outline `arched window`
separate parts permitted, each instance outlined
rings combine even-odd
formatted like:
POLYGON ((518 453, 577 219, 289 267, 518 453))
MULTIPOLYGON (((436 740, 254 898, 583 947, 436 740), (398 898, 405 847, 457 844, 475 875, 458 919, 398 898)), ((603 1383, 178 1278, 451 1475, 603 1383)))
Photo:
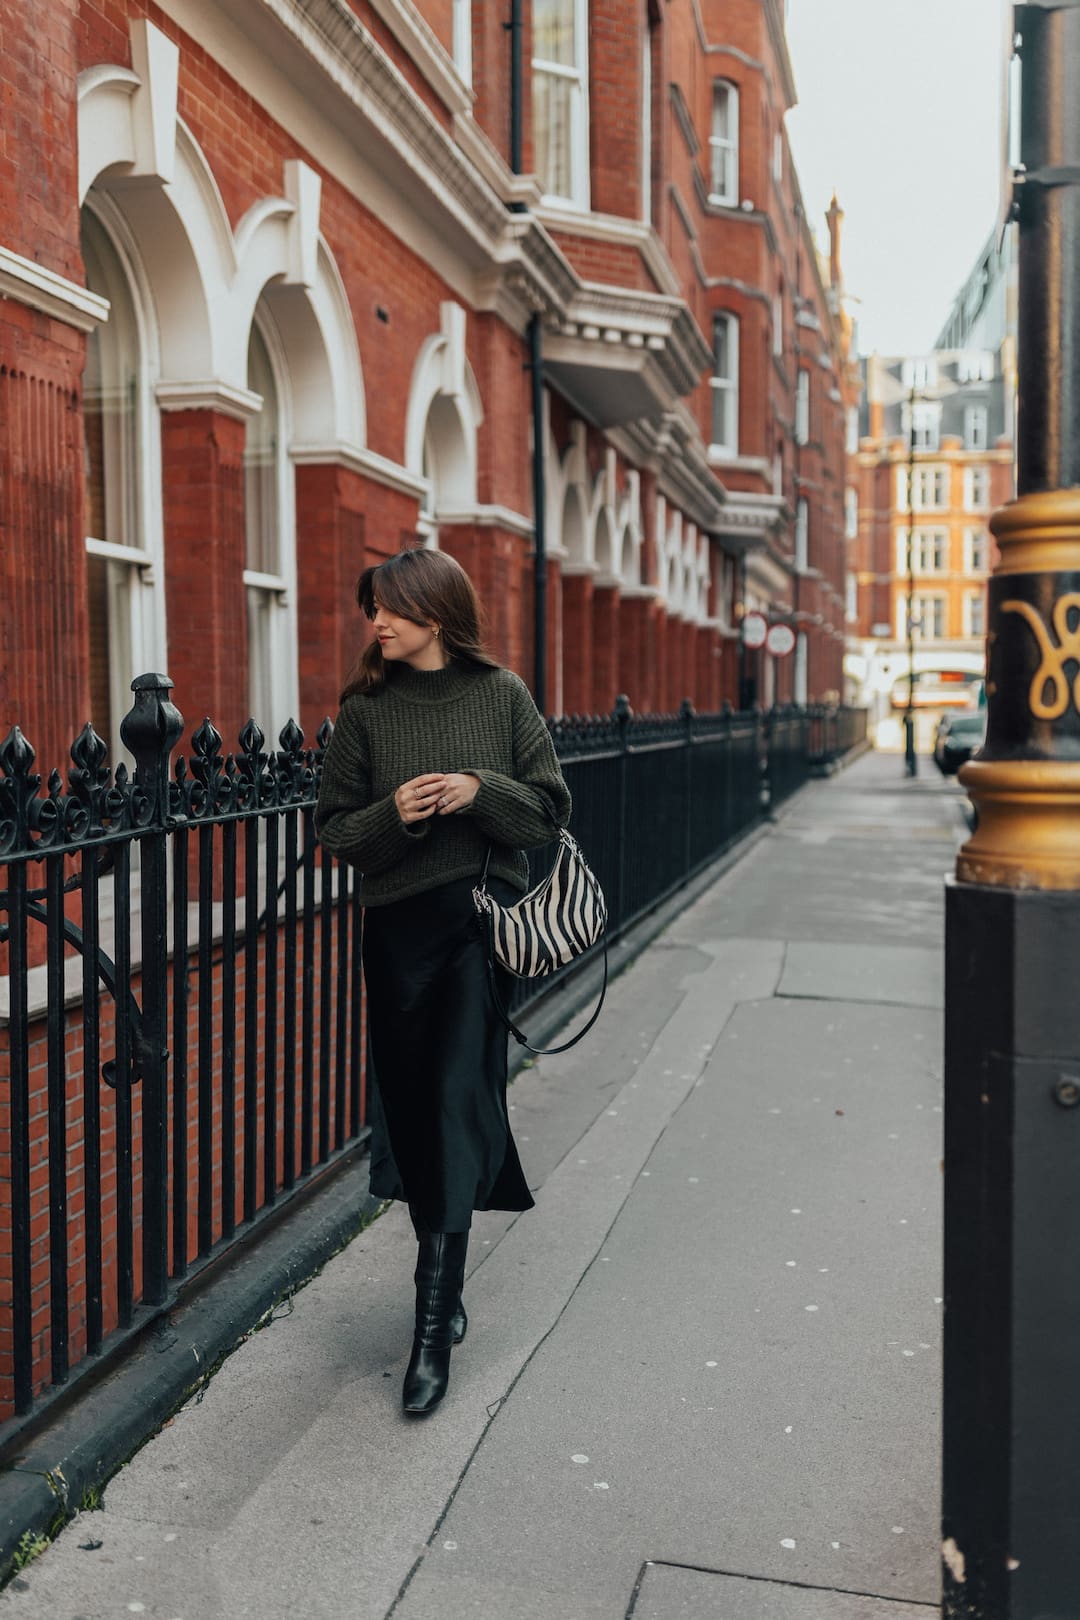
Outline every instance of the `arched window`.
POLYGON ((109 319, 88 335, 83 391, 85 492, 91 721, 117 757, 120 723, 131 704, 131 680, 136 674, 165 665, 164 601, 154 563, 160 563, 160 479, 157 455, 157 414, 136 300, 121 254, 100 220, 87 206, 82 213, 82 249, 88 289, 109 299, 109 319))
POLYGON ((248 350, 248 388, 262 399, 261 409, 247 420, 244 460, 246 552, 244 578, 247 598, 249 711, 271 740, 297 709, 297 656, 295 622, 295 564, 293 476, 287 452, 289 430, 282 367, 271 358, 272 329, 257 322, 252 324, 248 350))
POLYGON ((427 544, 434 546, 438 541, 439 513, 467 509, 473 498, 469 451, 460 414, 453 400, 443 395, 436 395, 429 408, 424 434, 422 467, 425 489, 421 499, 418 527, 427 544))

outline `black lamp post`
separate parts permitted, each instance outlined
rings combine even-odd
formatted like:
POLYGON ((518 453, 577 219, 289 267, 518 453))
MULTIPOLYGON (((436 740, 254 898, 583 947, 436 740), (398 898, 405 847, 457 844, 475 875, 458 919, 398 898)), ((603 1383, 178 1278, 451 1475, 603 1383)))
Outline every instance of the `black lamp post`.
POLYGON ((1080 545, 1080 321, 1080 0, 1042 0, 1015 7, 1022 72, 1021 174, 1014 194, 1019 228, 1017 497, 990 520, 1001 554, 988 586, 987 743, 960 774, 978 815, 946 897, 945 1203, 945 1319, 943 1461, 943 1614, 952 1620, 1074 1620, 1080 1612, 1080 1449, 1076 1434, 1076 1374, 1080 1361, 1080 1027, 1080 545))

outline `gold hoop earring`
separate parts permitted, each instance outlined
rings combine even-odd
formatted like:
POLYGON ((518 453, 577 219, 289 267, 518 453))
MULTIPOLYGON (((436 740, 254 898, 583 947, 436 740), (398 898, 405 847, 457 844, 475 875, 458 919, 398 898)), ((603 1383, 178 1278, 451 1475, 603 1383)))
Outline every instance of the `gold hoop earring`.
POLYGON ((433 634, 437 639, 441 634, 441 627, 435 626, 433 629, 433 634))

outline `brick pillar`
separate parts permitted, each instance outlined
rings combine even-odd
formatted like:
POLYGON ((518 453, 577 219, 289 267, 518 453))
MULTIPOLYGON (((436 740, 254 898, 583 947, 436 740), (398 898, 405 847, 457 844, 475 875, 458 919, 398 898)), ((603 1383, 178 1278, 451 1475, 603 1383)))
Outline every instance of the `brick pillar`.
POLYGON ((208 715, 223 737, 226 750, 231 748, 248 716, 247 613, 243 574, 245 559, 243 456, 246 430, 242 422, 208 408, 162 414, 162 458, 169 672, 174 684, 173 698, 191 730, 208 715))
POLYGON ((533 563, 530 540, 516 532, 464 524, 440 525, 439 546, 463 565, 478 592, 484 617, 485 639, 494 656, 521 675, 531 686, 533 678, 533 563))
POLYGON ((86 347, 83 333, 10 300, 0 302, 0 599, 0 738, 17 723, 36 751, 36 768, 44 773, 67 764, 70 743, 89 715, 88 615, 84 516, 83 438, 79 394, 86 347))
POLYGON ((696 709, 703 713, 716 712, 719 706, 720 686, 719 664, 719 638, 716 630, 709 626, 698 626, 695 651, 695 686, 691 695, 696 709))
POLYGON ((562 577, 563 644, 564 652, 564 709, 566 713, 582 715, 598 712, 609 712, 611 701, 595 701, 593 691, 593 576, 589 574, 573 574, 562 577))
POLYGON ((635 712, 646 713, 656 708, 656 606, 654 597, 642 596, 623 596, 620 602, 619 665, 618 691, 626 694, 635 712))
POLYGON ((654 622, 654 682, 651 708, 656 712, 669 712, 671 705, 667 663, 670 616, 662 604, 658 604, 654 622))
POLYGON ((617 586, 594 587, 592 616, 593 626, 593 708, 602 714, 612 710, 618 689, 619 673, 618 646, 619 616, 619 591, 617 586))
POLYGON ((561 559, 550 556, 547 561, 547 646, 546 650, 547 672, 547 710, 549 715, 560 715, 567 712, 565 705, 565 652, 561 565, 561 559))
POLYGON ((297 605, 300 723, 308 740, 313 739, 323 719, 336 713, 340 694, 362 645, 363 621, 355 603, 355 583, 369 559, 365 547, 369 485, 358 475, 334 464, 301 464, 296 470, 297 605))

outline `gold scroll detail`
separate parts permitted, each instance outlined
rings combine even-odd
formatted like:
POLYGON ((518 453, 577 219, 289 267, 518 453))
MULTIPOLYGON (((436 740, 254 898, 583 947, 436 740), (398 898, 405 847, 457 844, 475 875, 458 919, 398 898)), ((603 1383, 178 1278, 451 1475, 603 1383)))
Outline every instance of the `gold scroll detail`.
POLYGON ((1071 661, 1080 663, 1080 592, 1068 592, 1056 600, 1053 610, 1053 628, 1057 638, 1057 646, 1037 609, 1025 600, 1011 599, 1002 602, 1000 611, 1020 614, 1030 626, 1038 643, 1042 660, 1032 680, 1029 692, 1029 706, 1036 719, 1052 721, 1059 719, 1067 712, 1071 697, 1073 705, 1080 714, 1080 667, 1071 686, 1065 672, 1065 664, 1071 661), (1075 626, 1069 629, 1069 613, 1075 610, 1078 616, 1075 626), (1054 695, 1049 703, 1043 699, 1048 682, 1054 695))

